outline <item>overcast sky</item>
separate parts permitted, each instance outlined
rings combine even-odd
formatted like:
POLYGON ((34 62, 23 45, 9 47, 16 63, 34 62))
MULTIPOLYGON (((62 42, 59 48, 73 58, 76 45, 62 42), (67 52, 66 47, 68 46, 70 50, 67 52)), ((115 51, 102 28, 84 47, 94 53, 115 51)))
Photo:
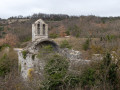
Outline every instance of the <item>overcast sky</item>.
POLYGON ((0 0, 0 18, 7 18, 11 16, 23 15, 24 16, 32 15, 34 13, 41 13, 52 14, 50 13, 56 14, 60 14, 77 15, 88 15, 105 16, 120 16, 120 0, 0 0))

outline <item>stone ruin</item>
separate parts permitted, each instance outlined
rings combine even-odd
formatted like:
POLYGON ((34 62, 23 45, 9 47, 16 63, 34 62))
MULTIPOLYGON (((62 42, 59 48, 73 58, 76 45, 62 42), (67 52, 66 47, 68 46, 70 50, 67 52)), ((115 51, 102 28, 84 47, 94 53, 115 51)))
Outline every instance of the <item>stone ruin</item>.
POLYGON ((32 71, 37 74, 41 77, 43 77, 44 68, 45 64, 44 60, 39 60, 37 57, 38 52, 41 47, 45 45, 52 45, 52 46, 56 52, 57 51, 60 54, 66 56, 70 62, 69 65, 69 70, 72 71, 72 67, 75 66, 83 64, 85 64, 89 63, 89 60, 82 60, 81 57, 81 52, 73 50, 70 50, 66 48, 67 49, 61 49, 60 50, 59 45, 52 40, 48 38, 48 24, 47 24, 41 19, 37 20, 33 25, 32 23, 32 42, 29 43, 25 48, 19 49, 15 49, 18 53, 19 65, 19 69, 21 73, 21 75, 25 81, 29 76, 29 73, 32 71))
POLYGON ((37 39, 48 39, 48 24, 47 24, 41 19, 37 20, 33 25, 32 23, 32 41, 35 41, 37 39))

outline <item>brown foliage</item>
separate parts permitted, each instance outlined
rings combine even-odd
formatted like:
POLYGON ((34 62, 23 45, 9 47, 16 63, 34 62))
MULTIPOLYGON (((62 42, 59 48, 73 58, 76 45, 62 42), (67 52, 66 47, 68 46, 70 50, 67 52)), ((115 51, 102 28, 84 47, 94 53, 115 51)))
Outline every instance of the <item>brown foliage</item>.
POLYGON ((0 39, 0 46, 4 44, 7 44, 13 47, 14 46, 18 43, 18 40, 16 36, 12 34, 7 34, 4 39, 0 39))

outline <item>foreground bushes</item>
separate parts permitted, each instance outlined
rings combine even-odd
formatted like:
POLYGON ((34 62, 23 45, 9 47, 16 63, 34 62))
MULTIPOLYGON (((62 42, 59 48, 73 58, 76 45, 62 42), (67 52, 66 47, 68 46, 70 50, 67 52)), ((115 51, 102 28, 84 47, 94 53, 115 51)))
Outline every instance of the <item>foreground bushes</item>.
POLYGON ((83 72, 81 76, 80 82, 82 87, 85 88, 86 88, 86 87, 90 89, 90 88, 93 89, 108 90, 119 90, 120 88, 120 83, 118 83, 120 79, 119 80, 119 76, 118 71, 119 73, 118 63, 115 63, 112 59, 110 54, 108 53, 107 53, 103 60, 101 62, 97 63, 96 63, 84 71, 83 72))
POLYGON ((43 59, 45 59, 46 64, 44 68, 45 73, 44 75, 45 79, 42 83, 42 87, 40 87, 40 90, 61 90, 62 88, 66 89, 67 88, 72 88, 76 86, 79 82, 79 77, 76 75, 74 75, 68 74, 68 70, 69 64, 68 60, 63 56, 59 55, 58 53, 54 51, 53 47, 50 45, 46 46, 45 46, 40 49, 38 56, 38 58, 43 59))
POLYGON ((67 74, 68 72, 68 61, 64 57, 57 54, 56 54, 52 56, 51 56, 48 61, 45 67, 45 78, 46 78, 43 83, 43 87, 40 88, 43 90, 61 90, 62 88, 66 89, 67 88, 71 88, 76 86, 79 82, 79 77, 78 77, 75 75, 67 74))
POLYGON ((12 53, 6 52, 4 52, 4 49, 1 53, 0 64, 0 76, 2 76, 3 77, 11 71, 15 69, 16 67, 17 69, 17 64, 18 60, 17 62, 17 57, 16 53, 12 50, 9 51, 12 53))
MULTIPOLYGON (((44 51, 39 54, 43 55, 45 54, 47 58, 44 59, 46 59, 46 63, 44 71, 45 71, 44 77, 45 75, 45 79, 42 83, 38 83, 37 80, 35 80, 37 84, 33 83, 29 85, 23 85, 25 84, 21 81, 20 80, 20 76, 15 78, 17 70, 17 61, 15 53, 13 51, 9 51, 12 53, 3 53, 2 51, 3 55, 1 56, 0 63, 0 77, 3 76, 1 77, 7 76, 8 78, 8 82, 6 79, 7 84, 3 87, 5 88, 5 86, 13 88, 9 90, 11 90, 18 89, 22 87, 26 89, 19 89, 22 90, 31 90, 31 88, 34 90, 39 90, 37 89, 44 90, 76 90, 76 87, 77 89, 78 90, 87 90, 85 89, 94 90, 119 90, 120 88, 120 82, 119 73, 120 75, 119 66, 119 57, 117 61, 113 61, 115 60, 111 58, 111 54, 107 53, 103 59, 103 60, 95 62, 94 62, 85 68, 83 69, 81 73, 77 74, 70 73, 68 69, 69 65, 69 64, 68 60, 64 57, 54 52, 51 46, 50 45, 43 47, 43 49, 44 51), (12 71, 13 71, 13 73, 9 75, 12 71), (77 88, 78 86, 81 88, 77 88), (11 76, 14 75, 14 77, 11 76), (19 79, 19 83, 18 81, 19 79), (51 53, 53 54, 50 54, 51 53), (50 57, 47 57, 48 56, 50 57), (13 83, 15 84, 12 84, 13 83), (35 87, 32 87, 33 86, 35 87), (36 89, 33 89, 34 88, 36 89)), ((30 72, 31 73, 32 69, 30 72)), ((1 85, 0 88, 1 90, 1 85)), ((40 58, 42 58, 41 56, 40 58)))

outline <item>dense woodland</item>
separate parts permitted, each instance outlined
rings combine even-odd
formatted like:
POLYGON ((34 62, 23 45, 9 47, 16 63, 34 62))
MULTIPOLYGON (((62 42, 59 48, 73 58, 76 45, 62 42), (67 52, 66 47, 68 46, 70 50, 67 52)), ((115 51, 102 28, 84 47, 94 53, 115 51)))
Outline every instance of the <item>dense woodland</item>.
MULTIPOLYGON (((21 16, 11 17, 7 19, 0 19, 0 90, 120 90, 120 17, 100 17, 92 15, 88 16, 73 16, 58 14, 44 14, 40 13, 38 14, 34 14, 31 16, 25 16, 27 17, 21 16), (64 72, 64 76, 63 74, 62 77, 56 77, 58 78, 51 81, 45 81, 42 86, 39 82, 33 80, 34 82, 30 81, 26 85, 25 83, 21 78, 19 75, 19 71, 18 60, 17 55, 13 48, 17 47, 18 48, 22 48, 26 46, 31 40, 32 32, 32 23, 38 19, 42 18, 49 26, 49 38, 53 39, 59 44, 61 48, 65 48, 74 49, 82 52, 82 58, 87 60, 91 60, 92 63, 89 65, 79 67, 75 67, 79 70, 78 71, 81 69, 80 73, 74 74, 70 74, 70 77, 67 71, 68 64, 64 64, 65 70, 65 71, 60 71, 60 74, 64 72), (104 57, 102 60, 98 60, 97 62, 93 60, 93 54, 99 54, 103 56, 104 57), (66 36, 70 36, 68 37, 66 39, 66 36), (51 83, 46 83, 49 82, 51 83)), ((53 55, 49 58, 47 58, 45 59, 53 60, 57 59, 67 63, 67 61, 60 56, 53 55)), ((49 74, 48 69, 46 69, 46 73, 50 79, 52 77, 49 74)), ((57 76, 54 76, 59 74, 54 74, 52 78, 54 78, 57 76)), ((47 68, 51 66, 49 64, 47 68)), ((59 67, 55 66, 58 68, 61 68, 59 67)), ((48 56, 49 57, 49 53, 48 56)))

